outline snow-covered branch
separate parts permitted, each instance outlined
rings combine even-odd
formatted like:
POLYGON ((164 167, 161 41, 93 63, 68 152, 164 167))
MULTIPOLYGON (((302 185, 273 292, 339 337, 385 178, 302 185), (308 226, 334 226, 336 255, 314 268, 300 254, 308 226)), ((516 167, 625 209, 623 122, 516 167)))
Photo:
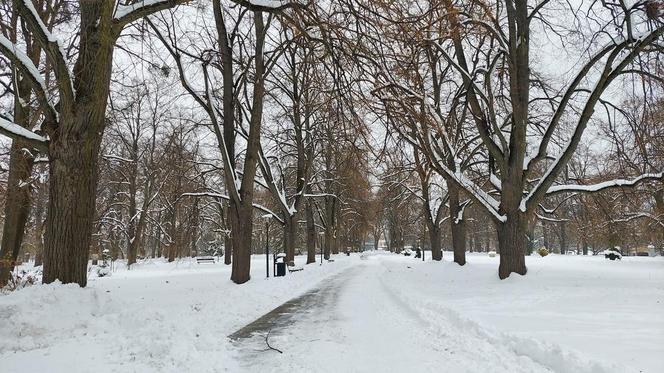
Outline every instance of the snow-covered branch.
POLYGON ((59 41, 48 29, 43 22, 35 8, 31 0, 20 0, 16 2, 21 16, 28 26, 32 34, 39 43, 46 53, 51 63, 54 67, 54 72, 57 79, 57 84, 61 98, 60 102, 73 102, 74 95, 73 82, 66 59, 66 54, 59 41))
POLYGON ((300 7, 304 7, 309 2, 305 0, 230 0, 254 11, 263 11, 268 12, 273 11, 277 11, 289 8, 300 7))
MULTIPOLYGON (((226 200, 230 200, 230 197, 227 195, 219 193, 205 192, 193 192, 189 193, 185 193, 181 194, 181 197, 204 197, 221 198, 226 200)), ((270 215, 282 224, 285 224, 282 218, 276 213, 264 206, 253 202, 253 207, 270 215)))
POLYGON ((47 87, 44 79, 38 69, 33 63, 29 57, 7 38, 0 34, 0 53, 7 57, 31 84, 40 103, 43 106, 46 118, 50 121, 55 122, 56 118, 56 111, 48 100, 47 87))
POLYGON ((33 146, 41 150, 47 150, 48 146, 48 139, 20 126, 17 124, 4 119, 0 117, 0 134, 4 135, 14 140, 18 139, 23 140, 29 142, 33 146))
POLYGON ((578 185, 574 184, 560 185, 553 186, 548 189, 546 194, 551 195, 566 192, 572 192, 591 193, 598 192, 605 189, 621 187, 633 187, 642 182, 657 180, 664 182, 664 172, 658 173, 647 173, 630 180, 626 179, 617 179, 589 185, 578 185))
POLYGON ((163 10, 171 8, 190 1, 191 0, 138 0, 132 3, 124 5, 120 3, 116 8, 114 16, 114 20, 121 25, 125 25, 142 18, 163 10))

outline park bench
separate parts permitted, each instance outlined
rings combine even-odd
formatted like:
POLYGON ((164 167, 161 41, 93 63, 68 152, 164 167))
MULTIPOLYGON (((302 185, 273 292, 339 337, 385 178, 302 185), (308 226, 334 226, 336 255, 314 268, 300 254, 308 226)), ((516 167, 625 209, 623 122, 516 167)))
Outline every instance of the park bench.
POLYGON ((301 267, 296 267, 294 262, 292 261, 291 261, 287 263, 287 268, 289 272, 289 273, 301 271, 305 268, 301 267))
POLYGON ((206 263, 214 264, 215 262, 215 258, 213 257, 207 256, 205 257, 198 257, 196 258, 197 264, 206 263))

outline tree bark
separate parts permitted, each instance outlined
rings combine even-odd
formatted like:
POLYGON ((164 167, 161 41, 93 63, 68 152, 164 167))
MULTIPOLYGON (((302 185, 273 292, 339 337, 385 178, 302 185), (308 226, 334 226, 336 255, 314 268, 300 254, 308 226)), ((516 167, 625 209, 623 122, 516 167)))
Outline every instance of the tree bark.
POLYGON ((497 224, 498 238, 500 253, 499 278, 504 279, 514 272, 522 275, 526 275, 527 269, 525 263, 525 240, 524 233, 526 230, 526 217, 520 212, 507 213, 507 218, 505 222, 497 224))
POLYGON ((288 216, 284 216, 284 223, 283 227, 284 233, 284 241, 286 256, 286 261, 289 262, 294 261, 296 241, 297 237, 297 222, 296 215, 292 215, 288 216))
POLYGON ((536 220, 534 219, 530 219, 532 220, 527 223, 527 230, 526 234, 527 238, 527 249, 526 254, 530 256, 535 249, 535 230, 536 220))
POLYGON ((232 244, 233 254, 231 280, 237 284, 241 284, 250 280, 250 270, 251 248, 253 223, 251 205, 247 206, 243 204, 239 206, 235 206, 235 204, 231 204, 231 211, 230 218, 232 233, 232 244))
POLYGON ((429 237, 430 241, 432 259, 435 261, 439 261, 443 258, 441 238, 441 231, 440 227, 435 224, 428 224, 429 237))
POLYGON ((31 175, 34 162, 34 159, 25 153, 24 148, 30 148, 20 140, 14 140, 11 145, 9 172, 7 183, 7 190, 5 206, 5 218, 2 233, 2 240, 0 250, 0 288, 4 287, 8 282, 17 260, 22 243, 26 224, 30 213, 31 199, 30 186, 27 182, 31 175))
POLYGON ((324 259, 330 259, 333 243, 333 234, 335 223, 335 197, 331 196, 325 196, 325 215, 326 224, 324 234, 324 259))
POLYGON ((313 206, 312 202, 307 202, 305 210, 306 222, 307 235, 306 239, 307 247, 307 260, 306 264, 316 263, 315 254, 316 256, 316 233, 313 206))
POLYGON ((87 285, 87 266, 94 218, 97 181, 97 163, 101 138, 94 129, 89 129, 86 116, 81 115, 79 125, 74 127, 88 129, 82 134, 65 134, 61 137, 52 139, 50 149, 50 194, 45 236, 43 282, 47 284, 59 279, 62 283, 76 283, 83 287, 87 285))
POLYGON ((560 222, 560 242, 559 246, 560 254, 564 255, 566 253, 568 245, 567 242, 567 234, 566 223, 567 222, 564 221, 560 222))
MULTIPOLYGON (((657 212, 657 216, 661 217, 659 219, 664 218, 664 188, 655 191, 654 195, 655 203, 656 201, 655 207, 657 212)), ((664 247, 664 229, 660 229, 660 247, 664 247)))
POLYGON ((452 238, 454 258, 454 262, 462 266, 466 264, 465 251, 466 253, 466 236, 465 221, 461 215, 460 217, 461 207, 459 203, 459 188, 450 182, 448 186, 450 213, 450 225, 452 238))
POLYGON ((229 266, 232 262, 232 242, 231 235, 227 235, 224 239, 224 263, 229 266))
MULTIPOLYGON (((265 38, 264 22, 262 12, 255 10, 254 15, 255 32, 256 36, 254 63, 255 67, 252 109, 246 150, 243 176, 238 198, 231 198, 230 202, 231 210, 231 227, 233 234, 233 258, 231 280, 237 284, 241 284, 250 280, 251 245, 252 241, 253 218, 254 182, 256 176, 262 119, 265 88, 265 64, 263 51, 265 38)), ((227 173, 227 185, 236 181, 227 173)))

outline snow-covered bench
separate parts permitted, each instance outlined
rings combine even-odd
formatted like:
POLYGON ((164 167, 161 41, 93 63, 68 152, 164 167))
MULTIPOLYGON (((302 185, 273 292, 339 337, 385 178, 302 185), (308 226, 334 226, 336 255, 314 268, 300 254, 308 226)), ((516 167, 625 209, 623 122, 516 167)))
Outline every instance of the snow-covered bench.
POLYGON ((197 264, 205 263, 209 263, 214 264, 215 262, 215 258, 210 256, 207 256, 203 257, 198 257, 196 258, 197 264))
POLYGON ((291 261, 287 263, 287 268, 289 272, 289 273, 301 271, 305 268, 301 267, 297 267, 293 261, 291 261))

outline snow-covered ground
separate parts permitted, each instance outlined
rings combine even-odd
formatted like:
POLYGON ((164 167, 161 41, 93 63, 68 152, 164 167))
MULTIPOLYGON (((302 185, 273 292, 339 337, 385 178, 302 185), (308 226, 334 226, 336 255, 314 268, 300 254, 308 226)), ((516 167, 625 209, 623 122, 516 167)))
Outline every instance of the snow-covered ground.
MULTIPOLYGON (((230 267, 220 264, 196 264, 189 259, 174 263, 150 260, 128 271, 121 268, 110 277, 91 280, 86 290, 70 285, 34 286, 0 297, 0 372, 162 372, 313 371, 435 371, 458 372, 500 371, 511 372, 661 372, 664 366, 664 258, 625 258, 620 262, 611 262, 600 257, 556 256, 526 258, 530 273, 526 277, 513 276, 503 282, 497 279, 498 257, 490 258, 484 254, 469 254, 468 265, 462 268, 449 262, 450 252, 443 263, 422 262, 417 259, 379 252, 369 255, 337 256, 335 262, 305 266, 305 270, 282 278, 265 279, 265 258, 257 255, 252 262, 252 281, 240 287, 229 281, 230 267), (270 335, 270 343, 284 351, 283 355, 239 342, 231 343, 226 336, 287 300, 314 288, 334 287, 326 301, 299 311, 290 324, 270 335)), ((306 258, 297 257, 298 265, 306 258)))
POLYGON ((559 372, 576 372, 570 364, 575 357, 600 363, 596 371, 635 372, 664 372, 664 257, 624 257, 622 261, 609 261, 600 256, 566 256, 556 255, 527 257, 528 273, 525 277, 514 275, 503 281, 497 280, 498 257, 491 258, 484 254, 468 254, 468 266, 461 267, 450 262, 453 254, 445 253, 446 264, 413 262, 404 270, 400 262, 384 261, 390 275, 384 276, 387 287, 426 319, 441 315, 464 322, 469 329, 500 333, 495 342, 508 345, 517 353, 532 357, 559 372))

